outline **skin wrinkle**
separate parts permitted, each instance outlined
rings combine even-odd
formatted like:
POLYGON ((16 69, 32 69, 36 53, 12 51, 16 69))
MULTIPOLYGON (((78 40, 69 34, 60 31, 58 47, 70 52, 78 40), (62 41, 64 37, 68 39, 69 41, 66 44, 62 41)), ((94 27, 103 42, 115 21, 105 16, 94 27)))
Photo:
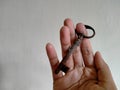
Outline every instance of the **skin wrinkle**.
POLYGON ((84 50, 83 54, 84 56, 88 56, 93 55, 93 52, 92 51, 87 48, 89 47, 85 47, 81 49, 84 50))
MULTIPOLYGON (((83 57, 82 56, 80 47, 77 47, 72 54, 73 56, 74 61, 74 65, 79 67, 84 66, 85 66, 83 61, 83 57), (76 62, 76 60, 77 60, 77 61, 76 62), (79 63, 79 64, 78 65, 78 63, 79 63)), ((81 46, 81 45, 80 44, 80 46, 81 46)))
MULTIPOLYGON (((89 73, 87 77, 87 73, 86 76, 83 76, 81 78, 77 83, 74 84, 67 89, 65 90, 72 90, 73 87, 73 90, 75 90, 76 87, 75 86, 78 85, 76 90, 79 88, 84 84, 84 82, 86 82, 86 80, 88 81, 89 80, 89 78, 87 78, 86 80, 84 78, 88 77, 89 76, 89 73), (84 79, 84 81, 80 81, 84 79), (82 83, 81 85, 80 83, 82 83), (78 84, 79 84, 79 85, 78 84)), ((84 70, 83 71, 82 76, 84 73, 86 73, 86 69, 85 68, 83 68, 84 70)), ((96 83, 97 81, 95 81, 97 79, 93 78, 94 83, 96 83)), ((80 69, 79 68, 76 69, 81 70, 81 71, 79 71, 80 72, 82 71, 81 68, 80 69)), ((88 73, 89 71, 87 71, 88 73)), ((86 85, 87 85, 87 82, 86 85)), ((92 73, 92 72, 91 72, 92 73)), ((94 73, 93 73, 94 74, 94 73)), ((89 82, 88 83, 89 83, 89 82)))
POLYGON ((73 73, 72 71, 73 76, 71 77, 71 81, 75 80, 77 80, 77 81, 75 82, 79 82, 78 81, 78 80, 77 79, 81 77, 83 73, 82 72, 81 67, 80 69, 76 68, 75 70, 74 68, 74 71, 78 71, 79 69, 79 73, 77 72, 73 73))
POLYGON ((66 89, 64 90, 78 90, 79 87, 78 86, 79 83, 78 82, 74 84, 66 89))
MULTIPOLYGON (((78 85, 79 84, 79 81, 76 82, 76 83, 74 83, 74 84, 64 90, 77 90, 79 85, 78 85), (75 86, 77 86, 76 89, 75 89, 75 86), (78 85, 78 86, 77 85, 78 85)), ((75 68, 75 70, 78 70, 79 73, 76 74, 79 75, 79 77, 81 77, 83 73, 82 71, 83 68, 81 67, 81 68, 75 68)), ((72 77, 70 81, 72 82, 74 80, 75 76, 72 77), (73 80, 72 80, 73 79, 73 80)), ((78 76, 77 77, 78 78, 78 76)))
MULTIPOLYGON (((81 68, 79 69, 77 68, 73 70, 68 72, 67 74, 66 72, 66 76, 64 78, 64 75, 63 77, 64 79, 67 75, 68 77, 70 74, 70 77, 69 77, 70 79, 68 80, 72 82, 76 79, 74 78, 78 78, 78 76, 81 77, 82 73, 79 73, 83 71, 82 70, 81 68), (78 74, 78 72, 75 73, 77 74, 73 73, 75 70, 80 70, 78 74), (72 76, 71 76, 70 73, 74 75, 72 76)), ((55 86, 60 83, 55 83, 54 81, 54 86, 55 86)), ((71 87, 75 84, 71 84, 70 87, 67 88, 70 88, 71 87)), ((57 80, 55 81, 60 81, 58 80, 57 80)), ((76 84, 78 82, 77 80, 76 84)), ((59 90, 61 90, 60 88, 59 90)), ((66 88, 65 90, 67 90, 66 88)), ((69 90, 71 89, 69 89, 67 89, 69 90)), ((66 80, 67 80, 67 79, 66 78, 66 80)), ((64 80, 64 82, 65 82, 65 81, 64 80)), ((57 90, 58 90, 58 89, 57 88, 57 90)), ((62 88, 62 90, 63 90, 63 89, 62 88)))
MULTIPOLYGON (((76 83, 65 90, 78 90, 82 85, 87 86, 89 84, 89 82, 86 83, 85 81, 84 82, 82 82, 83 84, 80 85, 80 80, 76 83), (84 84, 85 84, 85 85, 84 84), (77 85, 78 85, 78 86, 77 85), (77 86, 77 87, 76 86, 77 86)), ((91 82, 91 81, 94 81, 95 84, 97 81, 94 80, 89 80, 91 82)), ((85 78, 85 77, 84 77, 85 78)), ((82 78, 81 79, 82 79, 82 78)), ((80 90, 81 90, 81 89, 80 90)))
POLYGON ((82 83, 83 83, 89 80, 91 80, 91 77, 87 77, 89 76, 89 74, 93 73, 92 76, 93 74, 92 80, 96 80, 96 78, 93 78, 98 74, 94 73, 93 72, 92 70, 94 69, 90 69, 84 68, 83 70, 83 74, 79 83, 80 83, 79 86, 82 86, 81 82, 82 83), (92 72, 91 73, 91 71, 92 71, 92 72))
POLYGON ((88 47, 84 47, 83 49, 82 47, 82 51, 85 51, 81 54, 84 56, 84 61, 88 67, 94 67, 94 61, 92 60, 94 60, 93 56, 94 58, 93 51, 91 51, 88 47), (88 59, 89 61, 90 62, 87 61, 88 59))
POLYGON ((57 58, 58 57, 51 57, 53 58, 49 58, 52 60, 51 65, 53 66, 57 66, 59 63, 59 61, 57 61, 57 64, 56 62, 54 63, 55 60, 58 60, 57 58))
POLYGON ((89 89, 88 89, 88 86, 93 86, 93 85, 95 86, 95 83, 96 85, 98 84, 96 84, 97 81, 93 79, 93 80, 87 80, 87 82, 83 82, 82 85, 79 86, 80 90, 89 90, 90 89, 91 90, 91 89, 94 90, 93 87, 91 88, 91 87, 89 87, 89 89), (86 87, 87 89, 85 89, 83 87, 86 87), (91 81, 92 83, 90 83, 91 81), (92 85, 92 84, 94 84, 92 85), (90 85, 91 84, 91 85, 90 85))

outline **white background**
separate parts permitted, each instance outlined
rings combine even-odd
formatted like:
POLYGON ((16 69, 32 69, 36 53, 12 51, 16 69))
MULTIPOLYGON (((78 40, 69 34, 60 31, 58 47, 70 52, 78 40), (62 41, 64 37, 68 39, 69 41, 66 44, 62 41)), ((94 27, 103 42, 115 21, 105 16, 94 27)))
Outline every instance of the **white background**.
POLYGON ((51 71, 48 59, 46 55, 45 46, 47 42, 53 43, 57 51, 60 60, 61 58, 61 52, 59 38, 59 30, 63 24, 63 20, 66 18, 71 18, 75 24, 79 22, 82 22, 89 25, 93 26, 96 31, 96 35, 91 41, 95 53, 98 50, 102 53, 103 57, 110 67, 114 80, 119 90, 120 88, 120 69, 119 71, 120 65, 120 0, 0 0, 0 90, 52 90, 52 78, 51 71))

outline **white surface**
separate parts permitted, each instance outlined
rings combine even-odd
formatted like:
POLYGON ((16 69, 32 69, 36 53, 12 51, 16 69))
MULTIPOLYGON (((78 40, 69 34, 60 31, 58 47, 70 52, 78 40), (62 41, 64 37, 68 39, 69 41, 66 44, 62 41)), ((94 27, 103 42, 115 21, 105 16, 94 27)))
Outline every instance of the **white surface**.
POLYGON ((97 33, 95 37, 91 40, 93 47, 94 51, 99 50, 102 54, 105 60, 109 65, 111 69, 114 79, 117 85, 118 89, 120 89, 120 70, 119 72, 120 64, 120 39, 120 4, 120 0, 0 0, 0 90, 52 90, 52 78, 49 63, 46 54, 45 50, 45 46, 47 42, 52 42, 57 50, 59 58, 61 59, 61 55, 59 39, 59 30, 63 23, 63 20, 68 17, 73 19, 74 23, 82 22, 90 25, 94 27, 97 33))

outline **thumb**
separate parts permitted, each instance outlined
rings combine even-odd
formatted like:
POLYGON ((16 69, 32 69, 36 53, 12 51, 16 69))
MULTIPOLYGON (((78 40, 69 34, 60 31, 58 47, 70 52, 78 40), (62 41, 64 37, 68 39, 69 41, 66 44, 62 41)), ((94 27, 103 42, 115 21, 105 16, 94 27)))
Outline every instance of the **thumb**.
POLYGON ((103 59, 100 53, 101 52, 96 52, 95 57, 95 65, 98 72, 97 71, 98 77, 98 81, 101 82, 107 83, 112 82, 113 82, 112 75, 110 70, 108 66, 103 59))

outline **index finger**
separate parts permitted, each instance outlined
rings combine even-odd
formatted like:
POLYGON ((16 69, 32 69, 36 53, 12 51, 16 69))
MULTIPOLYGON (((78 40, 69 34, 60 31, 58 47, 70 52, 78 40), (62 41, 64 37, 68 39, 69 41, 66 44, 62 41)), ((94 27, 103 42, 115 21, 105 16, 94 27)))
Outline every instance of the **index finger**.
POLYGON ((46 46, 46 50, 49 60, 51 67, 52 71, 53 79, 54 80, 61 78, 63 76, 61 71, 59 74, 55 74, 55 71, 59 64, 59 62, 56 51, 55 50, 55 49, 52 44, 48 43, 46 46))

